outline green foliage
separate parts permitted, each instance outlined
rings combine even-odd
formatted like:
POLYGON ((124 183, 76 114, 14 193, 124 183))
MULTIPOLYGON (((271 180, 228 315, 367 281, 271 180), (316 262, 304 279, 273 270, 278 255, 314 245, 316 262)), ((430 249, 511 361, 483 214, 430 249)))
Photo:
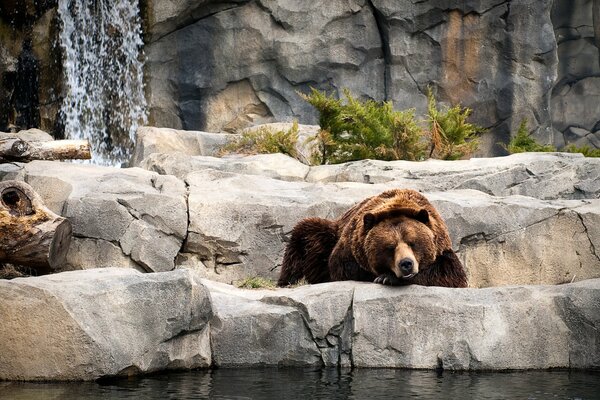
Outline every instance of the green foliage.
MULTIPOLYGON (((521 121, 519 129, 516 135, 511 140, 506 148, 512 154, 526 152, 554 152, 558 150, 552 145, 541 145, 533 138, 529 136, 526 119, 521 121)), ((572 144, 564 148, 562 151, 570 153, 580 153, 587 157, 600 157, 600 149, 592 149, 591 147, 587 146, 578 147, 572 144)))
POLYGON ((249 277, 236 284, 237 288, 252 289, 273 289, 277 287, 274 282, 268 279, 260 277, 249 277))
POLYGON ((428 91, 428 118, 431 146, 430 156, 441 159, 448 160, 456 160, 471 155, 477 148, 479 144, 477 137, 484 129, 467 121, 472 111, 468 108, 463 108, 459 105, 442 109, 438 108, 437 103, 430 88, 428 91))
POLYGON ((415 120, 414 110, 394 111, 391 102, 377 102, 372 100, 360 101, 352 96, 348 89, 344 90, 345 101, 328 95, 313 88, 309 95, 299 94, 307 101, 318 110, 321 130, 315 139, 317 143, 317 149, 312 158, 313 164, 332 164, 364 159, 395 160, 401 159, 410 160, 421 160, 425 158, 426 145, 423 132, 415 120))
POLYGON ((527 120, 523 119, 520 124, 517 134, 513 137, 506 148, 512 154, 516 153, 529 152, 552 152, 557 151, 555 147, 551 145, 542 145, 537 143, 535 139, 529 136, 527 125, 527 120))
POLYGON ((297 157, 296 145, 298 141, 298 124, 295 120, 292 126, 289 130, 277 130, 267 127, 261 127, 255 130, 248 130, 242 133, 240 137, 225 146, 221 150, 221 154, 237 153, 246 154, 259 154, 282 153, 295 158, 297 157))
POLYGON ((582 154, 586 157, 600 157, 600 149, 593 149, 590 147, 586 145, 587 146, 578 147, 573 144, 571 144, 564 149, 564 151, 571 153, 580 153, 582 154))

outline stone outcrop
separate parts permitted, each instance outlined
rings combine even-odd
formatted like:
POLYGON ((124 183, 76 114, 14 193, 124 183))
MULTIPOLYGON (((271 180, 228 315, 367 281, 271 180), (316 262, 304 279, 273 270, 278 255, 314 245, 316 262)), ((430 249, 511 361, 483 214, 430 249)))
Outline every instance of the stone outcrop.
POLYGON ((192 271, 182 270, 153 274, 141 274, 135 271, 111 268, 69 272, 35 278, 22 278, 0 282, 0 335, 0 379, 27 380, 83 380, 154 372, 171 369, 254 366, 309 366, 376 367, 460 370, 487 370, 569 368, 600 368, 600 346, 596 336, 600 325, 600 278, 556 286, 519 286, 479 289, 455 289, 413 286, 405 287, 386 287, 372 283, 338 282, 274 290, 246 290, 202 279, 192 271))
MULTIPOLYGON (((275 0, 141 1, 147 63, 145 69, 150 124, 178 129, 236 132, 251 125, 296 119, 313 125, 317 120, 315 110, 297 95, 314 87, 340 95, 344 86, 361 98, 393 101, 397 108, 416 108, 419 114, 425 112, 427 86, 432 87, 443 104, 460 103, 473 109, 473 121, 490 129, 483 139, 480 155, 505 154, 498 142, 507 142, 524 118, 528 120, 530 132, 542 143, 600 146, 597 121, 599 58, 600 28, 594 26, 594 13, 600 15, 597 2, 589 0, 515 0, 395 2, 386 0, 336 0, 321 4, 275 0)), ((37 61, 36 74, 26 74, 26 82, 39 81, 37 98, 24 99, 37 109, 39 125, 56 136, 64 134, 58 111, 62 93, 62 62, 57 39, 60 26, 54 1, 27 1, 0 1, 0 130, 16 122, 19 112, 14 106, 19 57, 37 61), (33 50, 23 50, 26 39, 31 40, 33 50)))
POLYGON ((234 155, 222 158, 189 154, 194 147, 201 151, 201 133, 185 133, 178 139, 172 130, 154 130, 152 135, 140 137, 141 148, 167 150, 149 155, 138 164, 150 171, 137 168, 123 169, 42 162, 23 165, 4 164, 0 169, 0 179, 24 179, 33 186, 52 210, 71 219, 75 236, 67 258, 69 269, 112 266, 131 267, 146 271, 167 271, 179 266, 194 268, 204 277, 229 284, 253 275, 276 279, 290 231, 300 219, 311 216, 335 218, 358 201, 391 188, 411 188, 424 192, 447 221, 454 247, 466 267, 471 287, 480 287, 517 284, 555 284, 600 277, 600 160, 575 154, 518 154, 507 157, 458 161, 390 162, 367 160, 343 164, 310 167, 282 154, 243 156, 234 155))
POLYGON ((170 369, 187 369, 211 366, 211 356, 209 322, 212 317, 212 309, 209 292, 190 271, 180 270, 164 274, 143 274, 132 270, 112 268, 68 272, 36 278, 20 278, 9 281, 0 281, 0 333, 4 339, 0 343, 0 379, 21 380, 88 380, 106 377, 148 373, 170 369))
POLYGON ((187 239, 178 260, 179 265, 199 267, 206 277, 228 283, 254 274, 276 279, 289 232, 300 219, 310 216, 334 218, 358 201, 390 188, 410 188, 425 192, 447 222, 454 245, 467 269, 471 286, 482 287, 510 284, 554 284, 600 276, 599 243, 595 231, 600 222, 600 160, 566 153, 517 154, 507 157, 451 161, 430 160, 423 162, 365 160, 337 165, 308 166, 282 154, 226 157, 190 156, 179 151, 149 154, 139 165, 152 171, 174 175, 185 181, 189 191, 190 222, 187 239))
POLYGON ((131 267, 146 271, 165 271, 174 269, 176 257, 187 234, 187 193, 184 183, 172 176, 166 176, 136 168, 128 169, 40 161, 17 166, 9 165, 0 167, 0 179, 12 179, 25 180, 37 191, 51 210, 69 219, 73 226, 73 238, 67 258, 67 269, 79 269, 108 266, 131 267))

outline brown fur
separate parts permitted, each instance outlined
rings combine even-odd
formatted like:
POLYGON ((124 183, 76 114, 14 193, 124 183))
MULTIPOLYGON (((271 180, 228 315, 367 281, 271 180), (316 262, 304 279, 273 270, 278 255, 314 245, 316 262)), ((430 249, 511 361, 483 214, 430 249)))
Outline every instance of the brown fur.
POLYGON ((304 277, 310 283, 345 280, 371 281, 391 285, 418 284, 428 286, 467 287, 466 273, 452 249, 446 225, 439 214, 424 196, 414 190, 395 190, 387 191, 367 199, 351 208, 338 219, 333 221, 319 218, 308 218, 302 221, 293 229, 290 242, 285 251, 281 275, 277 285, 284 286, 294 283, 304 277), (413 276, 404 277, 407 272, 402 272, 400 266, 404 260, 411 260, 413 276))

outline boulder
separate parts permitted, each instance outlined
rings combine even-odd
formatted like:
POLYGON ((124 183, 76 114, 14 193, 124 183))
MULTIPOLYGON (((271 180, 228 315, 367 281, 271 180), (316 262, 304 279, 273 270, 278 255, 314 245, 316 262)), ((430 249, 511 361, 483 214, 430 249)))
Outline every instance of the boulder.
POLYGON ((187 193, 183 182, 171 176, 166 176, 136 168, 126 169, 54 162, 35 161, 11 170, 4 175, 3 179, 18 179, 27 181, 40 195, 51 210, 69 219, 73 226, 73 240, 67 258, 67 269, 80 269, 101 266, 132 266, 145 271, 167 271, 173 269, 175 259, 187 234, 187 193))
POLYGON ((211 323, 211 340, 215 365, 222 366, 298 365, 349 366, 364 368, 402 368, 464 370, 544 369, 553 368, 595 368, 600 366, 600 349, 596 332, 600 324, 600 278, 561 286, 517 286, 481 289, 454 289, 416 286, 390 287, 369 283, 341 282, 302 286, 294 289, 264 290, 245 290, 203 280, 211 294, 215 314, 211 323))
MULTIPOLYGON (((395 182, 423 191, 440 191, 456 189, 475 189, 491 195, 505 196, 518 194, 542 199, 562 198, 567 199, 600 198, 600 182, 597 178, 600 162, 598 158, 584 158, 581 154, 569 153, 522 153, 504 157, 484 158, 472 158, 468 160, 447 161, 431 159, 423 162, 364 160, 334 165, 308 166, 282 154, 263 154, 247 156, 233 154, 222 158, 213 157, 216 154, 204 154, 196 145, 187 143, 189 136, 186 132, 152 128, 147 128, 153 135, 139 135, 141 146, 152 150, 144 152, 144 159, 135 165, 166 175, 174 175, 183 180, 191 172, 210 168, 230 172, 266 176, 284 180, 328 183, 332 182, 381 183, 395 182), (154 137, 157 141, 164 144, 154 145, 154 137), (180 143, 180 145, 171 145, 166 143, 180 143)), ((298 158, 308 157, 310 145, 306 140, 314 136, 319 129, 315 126, 299 126, 299 145, 304 155, 298 158)), ((262 125, 276 129, 290 129, 291 123, 262 125)), ((574 132, 581 132, 576 128, 570 128, 574 132)))
POLYGON ((131 166, 140 166, 141 162, 152 153, 182 153, 188 155, 193 155, 212 156, 217 154, 220 148, 236 137, 236 135, 195 131, 184 131, 165 128, 145 127, 139 127, 136 134, 136 143, 132 157, 130 162, 131 166))
POLYGON ((145 274, 129 269, 108 268, 67 272, 35 278, 20 278, 9 281, 0 281, 0 335, 4 338, 0 343, 0 379, 19 380, 90 380, 104 377, 121 376, 175 369, 187 369, 211 366, 211 353, 208 322, 213 315, 209 293, 190 271, 180 270, 167 273, 145 274))
POLYGON ((526 286, 478 289, 425 288, 416 286, 391 288, 368 284, 357 286, 354 293, 352 312, 354 324, 352 350, 353 366, 358 367, 374 367, 467 370, 545 369, 554 368, 594 368, 600 365, 600 348, 597 338, 597 331, 600 326, 600 279, 595 279, 561 286, 526 286))
POLYGON ((180 179, 186 179, 191 172, 209 169, 241 174, 265 176, 280 180, 291 181, 304 181, 310 170, 308 166, 295 159, 280 153, 274 154, 261 154, 245 156, 237 155, 226 156, 221 158, 204 156, 190 156, 180 153, 169 154, 155 153, 143 160, 140 167, 163 174, 175 176, 180 179))

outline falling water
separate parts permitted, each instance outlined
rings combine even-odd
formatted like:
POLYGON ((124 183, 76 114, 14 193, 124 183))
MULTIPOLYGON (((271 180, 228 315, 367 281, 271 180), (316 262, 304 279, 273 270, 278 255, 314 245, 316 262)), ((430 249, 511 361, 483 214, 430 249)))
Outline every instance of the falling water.
POLYGON ((146 104, 143 85, 143 61, 141 31, 138 0, 59 0, 58 10, 62 23, 60 42, 65 54, 65 95, 61 111, 64 120, 66 137, 74 139, 88 139, 91 145, 95 164, 118 165, 127 161, 132 150, 138 125, 146 122, 146 104))

